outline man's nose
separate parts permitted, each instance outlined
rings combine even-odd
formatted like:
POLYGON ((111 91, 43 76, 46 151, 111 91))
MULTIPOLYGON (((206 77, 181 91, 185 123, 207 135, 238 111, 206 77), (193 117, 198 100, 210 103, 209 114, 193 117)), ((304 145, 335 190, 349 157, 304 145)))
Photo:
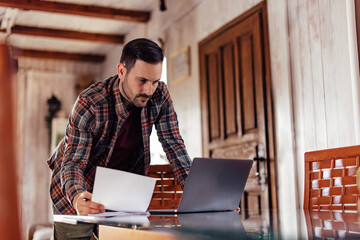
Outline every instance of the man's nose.
POLYGON ((149 95, 149 96, 152 95, 153 89, 152 83, 149 81, 144 85, 143 92, 144 90, 144 94, 149 95))

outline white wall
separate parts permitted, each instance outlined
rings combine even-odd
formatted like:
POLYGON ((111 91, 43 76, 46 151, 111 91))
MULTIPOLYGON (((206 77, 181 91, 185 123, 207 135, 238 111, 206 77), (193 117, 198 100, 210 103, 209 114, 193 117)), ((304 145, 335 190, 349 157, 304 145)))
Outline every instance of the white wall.
POLYGON ((285 238, 293 236, 298 232, 298 224, 287 224, 293 221, 294 216, 287 214, 290 209, 299 208, 298 201, 299 201, 297 185, 296 183, 298 173, 296 169, 294 142, 295 135, 294 128, 292 93, 291 91, 292 87, 290 67, 290 57, 288 37, 287 7, 287 0, 276 0, 271 2, 268 6, 269 35, 270 47, 272 92, 273 100, 275 144, 276 163, 277 173, 277 183, 278 205, 279 210, 280 226, 282 234, 285 238))

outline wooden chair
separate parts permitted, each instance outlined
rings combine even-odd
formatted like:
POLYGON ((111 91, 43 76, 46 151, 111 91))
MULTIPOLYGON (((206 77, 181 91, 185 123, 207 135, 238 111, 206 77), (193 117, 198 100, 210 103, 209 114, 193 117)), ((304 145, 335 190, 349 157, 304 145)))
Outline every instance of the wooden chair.
POLYGON ((156 183, 155 189, 148 209, 175 209, 178 207, 182 193, 182 189, 175 178, 175 175, 171 169, 170 165, 151 165, 149 169, 148 176, 153 177, 158 179, 156 183))
POLYGON ((357 182, 356 171, 359 166, 360 146, 352 146, 350 147, 346 147, 331 149, 309 152, 305 153, 305 164, 304 209, 316 210, 357 210, 357 202, 359 198, 359 193, 357 189, 357 182))

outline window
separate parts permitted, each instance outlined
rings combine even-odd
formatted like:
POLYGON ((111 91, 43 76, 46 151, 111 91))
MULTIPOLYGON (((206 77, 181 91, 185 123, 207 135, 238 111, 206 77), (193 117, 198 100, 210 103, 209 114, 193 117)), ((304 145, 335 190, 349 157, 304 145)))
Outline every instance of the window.
MULTIPOLYGON (((162 146, 158 139, 157 134, 157 130, 156 132, 155 126, 153 126, 152 135, 151 133, 150 140, 150 150, 151 160, 151 164, 155 165, 162 164, 168 164, 168 161, 164 152, 162 148, 162 146)), ((167 83, 167 61, 165 57, 164 59, 162 68, 162 72, 161 81, 167 83)))

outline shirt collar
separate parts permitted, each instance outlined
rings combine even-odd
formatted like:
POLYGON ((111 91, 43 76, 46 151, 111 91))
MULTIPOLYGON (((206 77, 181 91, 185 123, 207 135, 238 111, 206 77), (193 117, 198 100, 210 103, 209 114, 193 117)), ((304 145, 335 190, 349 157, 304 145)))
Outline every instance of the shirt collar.
POLYGON ((126 118, 128 114, 128 112, 125 106, 123 100, 122 102, 121 94, 119 88, 119 84, 120 80, 118 76, 117 74, 113 86, 113 92, 115 99, 116 106, 115 107, 117 116, 122 118, 126 118))

